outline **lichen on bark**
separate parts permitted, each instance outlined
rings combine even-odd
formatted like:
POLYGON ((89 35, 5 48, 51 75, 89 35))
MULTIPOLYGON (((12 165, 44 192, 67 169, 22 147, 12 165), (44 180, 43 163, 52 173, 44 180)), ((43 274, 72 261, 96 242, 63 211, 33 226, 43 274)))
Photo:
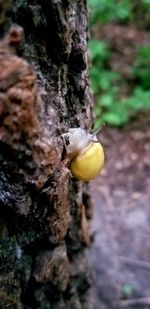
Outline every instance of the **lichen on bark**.
POLYGON ((0 287, 0 298, 1 308, 66 308, 70 309, 87 308, 85 293, 89 286, 88 267, 85 251, 90 241, 88 234, 88 222, 90 210, 89 197, 87 193, 87 183, 84 187, 84 197, 80 185, 70 175, 68 159, 65 157, 61 135, 71 127, 79 127, 90 129, 90 92, 88 82, 87 47, 87 12, 85 2, 77 0, 71 1, 24 0, 6 1, 1 0, 0 27, 1 32, 0 47, 0 147, 1 151, 0 160, 0 210, 1 214, 0 225, 0 287))

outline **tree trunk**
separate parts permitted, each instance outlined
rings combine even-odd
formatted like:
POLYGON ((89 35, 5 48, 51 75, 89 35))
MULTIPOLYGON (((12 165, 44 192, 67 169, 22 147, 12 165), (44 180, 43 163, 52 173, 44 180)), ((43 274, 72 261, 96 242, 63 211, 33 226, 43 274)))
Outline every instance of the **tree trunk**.
POLYGON ((70 127, 90 128, 90 93, 88 85, 87 62, 87 13, 85 0, 34 0, 15 0, 12 5, 11 0, 0 0, 0 6, 0 147, 1 151, 0 158, 0 284, 0 308, 50 308, 73 309, 88 308, 86 301, 86 292, 89 286, 88 267, 86 256, 86 249, 90 241, 88 234, 88 221, 91 215, 91 209, 87 192, 88 184, 81 185, 71 177, 69 169, 69 163, 64 150, 61 134, 68 131, 70 127))

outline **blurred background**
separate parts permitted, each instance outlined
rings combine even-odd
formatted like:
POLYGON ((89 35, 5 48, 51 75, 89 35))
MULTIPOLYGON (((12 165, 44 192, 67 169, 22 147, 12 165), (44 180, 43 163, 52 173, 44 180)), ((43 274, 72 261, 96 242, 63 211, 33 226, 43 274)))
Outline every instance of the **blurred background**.
POLYGON ((91 296, 91 309, 124 308, 143 308, 150 309, 150 0, 87 0, 90 18, 89 35, 89 51, 91 60, 90 71, 91 84, 95 101, 94 111, 95 117, 95 128, 105 124, 100 133, 99 138, 104 147, 106 155, 105 167, 99 177, 90 183, 94 208, 94 218, 92 222, 91 231, 94 236, 93 245, 90 252, 90 262, 92 266, 92 282, 93 290, 91 296))

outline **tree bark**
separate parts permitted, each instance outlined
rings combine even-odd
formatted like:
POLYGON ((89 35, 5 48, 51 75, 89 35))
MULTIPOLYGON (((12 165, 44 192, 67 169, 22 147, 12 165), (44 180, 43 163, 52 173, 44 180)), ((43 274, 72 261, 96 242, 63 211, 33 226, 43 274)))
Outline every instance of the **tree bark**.
POLYGON ((69 163, 64 150, 61 134, 68 131, 70 127, 90 128, 91 116, 90 107, 91 97, 88 84, 87 45, 87 13, 85 0, 37 0, 33 1, 27 0, 0 0, 0 151, 0 248, 0 308, 51 308, 72 309, 89 308, 86 299, 86 292, 90 284, 88 276, 88 265, 86 257, 86 248, 90 242, 88 234, 88 221, 91 215, 91 209, 89 196, 87 192, 88 184, 82 186, 70 176, 69 163))

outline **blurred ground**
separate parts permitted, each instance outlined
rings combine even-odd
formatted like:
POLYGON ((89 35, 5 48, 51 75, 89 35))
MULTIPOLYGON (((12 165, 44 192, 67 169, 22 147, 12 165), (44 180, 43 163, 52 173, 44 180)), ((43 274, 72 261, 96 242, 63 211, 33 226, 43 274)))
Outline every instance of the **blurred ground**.
POLYGON ((94 241, 90 253, 90 261, 92 265, 92 278, 93 282, 92 303, 92 309, 131 308, 135 308, 150 309, 150 129, 150 115, 142 114, 130 124, 121 130, 113 128, 114 129, 105 127, 100 135, 100 139, 105 148, 106 156, 106 161, 105 168, 99 177, 91 183, 91 190, 95 213, 91 228, 94 235, 94 241))
MULTIPOLYGON (((90 258, 92 274, 91 309, 120 309, 125 308, 150 309, 150 114, 142 113, 134 118, 130 123, 121 129, 105 127, 101 131, 99 138, 103 145, 106 153, 106 160, 105 167, 101 174, 98 178, 91 182, 91 191, 94 208, 94 218, 91 225, 91 230, 94 236, 93 244, 90 251, 90 258)), ((109 65, 110 69, 120 73, 123 77, 120 87, 120 97, 123 98, 131 94, 135 85, 131 82, 130 75, 136 52, 137 46, 150 44, 150 38, 148 30, 138 28, 138 26, 133 24, 127 25, 122 25, 110 23, 106 25, 100 25, 96 24, 93 33, 94 38, 106 41, 111 52, 111 59, 109 65)))

